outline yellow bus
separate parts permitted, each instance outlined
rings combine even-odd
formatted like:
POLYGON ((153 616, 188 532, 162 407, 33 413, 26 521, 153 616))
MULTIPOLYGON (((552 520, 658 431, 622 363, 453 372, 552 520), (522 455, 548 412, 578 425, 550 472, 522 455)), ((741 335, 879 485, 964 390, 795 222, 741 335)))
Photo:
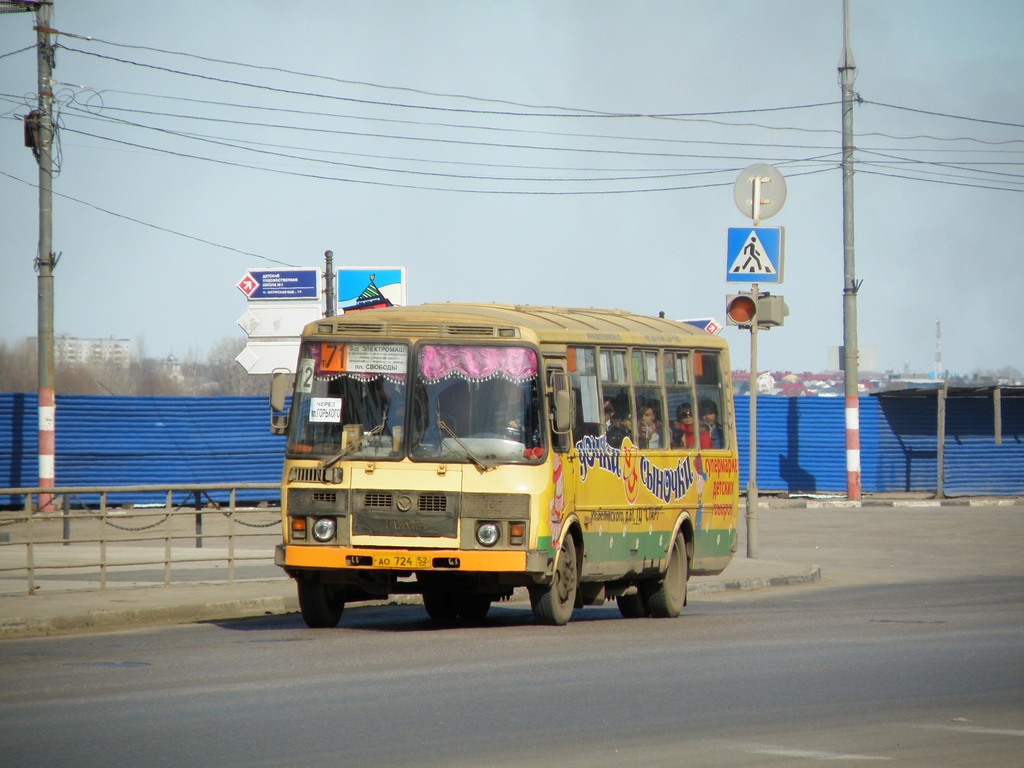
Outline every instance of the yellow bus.
POLYGON ((576 609, 614 599, 623 617, 676 617, 685 605, 689 575, 720 573, 736 551, 738 464, 728 350, 725 341, 687 324, 614 310, 442 303, 353 312, 312 322, 303 331, 295 376, 275 375, 271 389, 271 430, 287 435, 282 487, 283 538, 274 559, 296 582, 302 617, 309 627, 336 627, 346 603, 419 593, 428 615, 436 620, 483 619, 494 601, 511 599, 516 588, 526 588, 537 622, 563 626, 576 609))

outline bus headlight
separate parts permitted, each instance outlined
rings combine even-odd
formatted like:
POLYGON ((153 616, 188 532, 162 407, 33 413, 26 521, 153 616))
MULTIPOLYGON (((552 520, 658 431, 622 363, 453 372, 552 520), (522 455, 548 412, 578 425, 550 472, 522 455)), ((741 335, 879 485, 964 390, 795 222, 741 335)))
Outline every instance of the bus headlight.
POLYGON ((318 518, 313 526, 313 536, 316 541, 321 542, 331 541, 335 535, 336 525, 335 518, 318 518))
POLYGON ((476 533, 476 538, 478 543, 485 547, 492 547, 500 540, 500 528, 497 523, 489 522, 482 522, 477 524, 476 533))

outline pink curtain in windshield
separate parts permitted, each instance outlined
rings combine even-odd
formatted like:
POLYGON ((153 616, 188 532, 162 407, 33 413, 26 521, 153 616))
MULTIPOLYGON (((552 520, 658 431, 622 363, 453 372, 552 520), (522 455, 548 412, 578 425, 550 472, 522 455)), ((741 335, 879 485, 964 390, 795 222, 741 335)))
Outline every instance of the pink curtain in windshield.
POLYGON ((537 360, 534 351, 520 347, 438 346, 423 346, 419 352, 419 367, 424 380, 431 383, 453 376, 458 376, 474 382, 501 376, 515 382, 531 379, 537 375, 537 360))

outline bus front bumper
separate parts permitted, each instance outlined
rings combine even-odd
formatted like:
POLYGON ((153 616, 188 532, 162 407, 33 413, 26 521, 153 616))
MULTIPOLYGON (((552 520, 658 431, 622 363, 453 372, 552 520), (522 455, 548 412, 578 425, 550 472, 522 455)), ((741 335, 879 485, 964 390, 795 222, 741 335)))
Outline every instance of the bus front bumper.
POLYGON ((444 550, 440 549, 422 550, 308 546, 279 544, 275 550, 275 564, 286 569, 341 570, 381 570, 494 573, 535 573, 547 571, 548 553, 504 550, 488 551, 444 550))

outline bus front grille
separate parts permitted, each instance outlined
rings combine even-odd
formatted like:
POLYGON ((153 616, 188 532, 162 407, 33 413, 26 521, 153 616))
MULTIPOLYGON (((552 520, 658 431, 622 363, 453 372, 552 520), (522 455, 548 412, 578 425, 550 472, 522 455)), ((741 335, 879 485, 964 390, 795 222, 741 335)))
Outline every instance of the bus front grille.
POLYGON ((418 509, 422 512, 444 512, 447 508, 447 496, 440 494, 423 494, 419 496, 418 509))
POLYGON ((459 507, 458 494, 410 491, 368 491, 361 493, 354 493, 352 499, 352 535, 376 535, 410 537, 456 537, 458 532, 459 507))

